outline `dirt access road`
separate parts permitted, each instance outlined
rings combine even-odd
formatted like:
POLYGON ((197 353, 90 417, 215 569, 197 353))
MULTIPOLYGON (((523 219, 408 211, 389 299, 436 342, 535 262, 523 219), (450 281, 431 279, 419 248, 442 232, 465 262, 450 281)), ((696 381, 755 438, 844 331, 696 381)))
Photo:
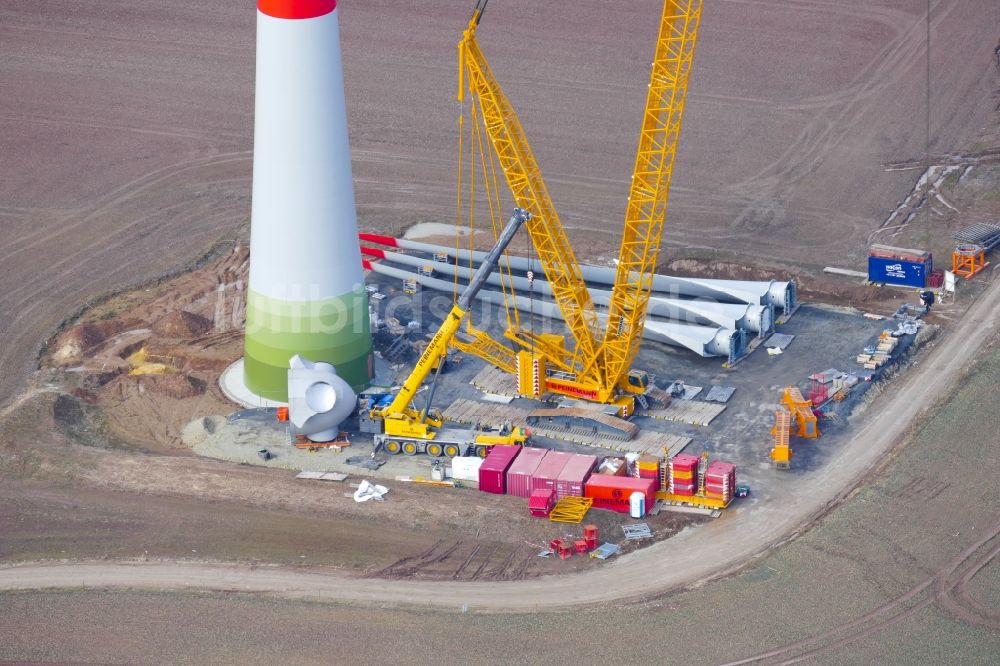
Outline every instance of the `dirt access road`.
POLYGON ((581 574, 506 583, 451 583, 358 579, 276 568, 190 563, 98 563, 12 566, 0 569, 0 589, 103 587, 224 590, 271 594, 289 598, 462 607, 503 611, 521 611, 562 608, 621 600, 637 600, 736 569, 814 521, 856 485, 858 480, 898 443, 922 414, 953 387, 984 344, 995 334, 1000 300, 1000 279, 995 281, 958 324, 894 387, 896 391, 875 401, 856 437, 819 471, 804 474, 778 498, 760 494, 721 519, 622 558, 599 569, 581 574))

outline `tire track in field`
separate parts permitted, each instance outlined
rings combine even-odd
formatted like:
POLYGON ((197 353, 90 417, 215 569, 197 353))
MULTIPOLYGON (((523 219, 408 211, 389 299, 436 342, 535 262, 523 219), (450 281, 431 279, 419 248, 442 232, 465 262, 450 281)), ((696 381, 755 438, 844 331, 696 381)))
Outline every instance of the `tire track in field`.
MULTIPOLYGON (((193 168, 211 166, 249 159, 252 151, 235 151, 191 158, 155 169, 117 187, 98 198, 92 205, 76 209, 65 215, 61 221, 67 224, 58 228, 58 234, 64 234, 77 231, 83 226, 117 206, 136 198, 150 188, 193 168)), ((33 232, 12 240, 6 247, 7 251, 0 255, 0 262, 8 261, 20 252, 36 248, 51 241, 53 229, 43 226, 33 232)))
POLYGON ((895 599, 856 619, 813 636, 748 658, 727 663, 723 666, 736 666, 755 663, 793 664, 834 652, 862 639, 868 638, 905 620, 934 605, 962 622, 1000 630, 1000 614, 968 598, 965 585, 1000 553, 1000 520, 989 529, 985 536, 962 551, 933 576, 923 581, 895 599))
MULTIPOLYGON (((88 228, 95 220, 135 201, 151 190, 193 171, 249 161, 250 151, 237 151, 207 156, 194 157, 146 173, 110 191, 71 223, 66 217, 38 225, 38 229, 20 239, 0 257, 0 263, 12 278, 19 272, 23 276, 0 296, 0 310, 7 315, 0 328, 7 341, 0 352, 0 366, 9 370, 0 380, 0 401, 5 400, 30 371, 32 358, 59 317, 72 312, 84 299, 113 285, 134 281, 139 274, 162 272, 169 268, 165 265, 155 269, 134 270, 136 265, 162 263, 162 253, 141 248, 136 252, 137 244, 170 244, 172 253, 189 253, 210 244, 225 225, 224 220, 239 214, 234 206, 249 207, 243 202, 219 202, 218 197, 209 197, 195 204, 185 200, 153 211, 147 206, 137 208, 142 215, 123 224, 104 224, 105 230, 88 228), (124 270, 132 271, 113 282, 112 278, 124 270), (192 233, 181 235, 184 229, 193 229, 192 233), (23 365, 15 363, 21 357, 23 365)), ((189 175, 187 180, 196 183, 189 175)))
MULTIPOLYGON (((863 120, 863 113, 876 98, 877 93, 884 91, 904 77, 918 56, 924 52, 925 45, 921 37, 925 28, 923 17, 910 16, 908 26, 899 25, 900 34, 888 44, 859 72, 848 86, 831 101, 824 112, 819 113, 804 127, 799 136, 778 159, 762 167, 758 174, 733 186, 737 192, 757 193, 755 203, 743 210, 733 224, 737 227, 749 227, 755 224, 754 219, 761 216, 774 217, 790 198, 801 182, 815 171, 837 145, 856 133, 863 120)), ((932 29, 946 20, 954 6, 950 4, 941 9, 940 2, 932 14, 932 29)))

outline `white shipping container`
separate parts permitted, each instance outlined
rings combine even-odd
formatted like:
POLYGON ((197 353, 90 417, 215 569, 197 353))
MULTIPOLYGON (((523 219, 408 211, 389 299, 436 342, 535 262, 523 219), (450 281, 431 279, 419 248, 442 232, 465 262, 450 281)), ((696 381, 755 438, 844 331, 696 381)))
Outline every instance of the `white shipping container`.
POLYGON ((470 456, 468 457, 456 457, 451 460, 451 476, 453 479, 467 481, 479 481, 479 471, 484 459, 477 456, 470 456))

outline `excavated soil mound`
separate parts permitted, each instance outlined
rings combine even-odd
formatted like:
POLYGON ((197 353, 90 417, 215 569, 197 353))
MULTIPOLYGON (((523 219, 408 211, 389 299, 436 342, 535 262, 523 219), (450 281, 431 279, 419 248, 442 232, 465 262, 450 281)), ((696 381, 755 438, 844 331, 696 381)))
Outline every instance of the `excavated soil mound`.
POLYGON ((153 394, 162 394, 175 399, 180 399, 192 397, 204 394, 207 388, 207 382, 199 378, 189 375, 173 373, 161 375, 147 375, 139 378, 139 386, 146 391, 153 394))
POLYGON ((108 337, 118 332, 105 323, 86 323, 77 325, 61 334, 56 341, 53 359, 59 364, 66 364, 79 362, 85 354, 105 341, 108 337))
POLYGON ((156 320, 152 326, 152 331, 156 334, 165 338, 174 339, 186 339, 199 337, 211 330, 213 325, 211 321, 205 317, 187 311, 179 310, 170 313, 156 320))

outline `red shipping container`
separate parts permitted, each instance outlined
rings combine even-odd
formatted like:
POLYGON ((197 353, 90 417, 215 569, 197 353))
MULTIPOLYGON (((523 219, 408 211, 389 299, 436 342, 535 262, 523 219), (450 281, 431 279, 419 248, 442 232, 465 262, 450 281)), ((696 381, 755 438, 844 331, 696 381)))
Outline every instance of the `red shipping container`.
POLYGON ((507 493, 514 496, 525 497, 531 497, 533 476, 537 468, 548 452, 546 449, 529 447, 524 449, 507 471, 507 493))
POLYGON ((494 446, 484 460, 479 470, 479 487, 481 491, 496 494, 506 494, 506 472, 521 451, 521 446, 504 445, 494 446))
POLYGON ((538 466, 535 471, 532 478, 532 490, 547 489, 555 491, 558 477, 564 467, 573 455, 569 453, 557 451, 549 451, 538 466))
POLYGON ((583 497, 584 484, 591 475, 593 470, 597 463, 597 458, 593 455, 574 454, 567 462, 556 479, 556 496, 558 500, 568 496, 583 497))
POLYGON ((611 509, 616 511, 629 512, 629 503, 631 494, 635 492, 642 492, 645 496, 646 507, 652 507, 655 500, 654 479, 638 479, 630 477, 611 477, 603 475, 592 475, 585 485, 585 496, 594 499, 594 507, 611 509))
POLYGON ((574 548, 577 553, 584 553, 589 550, 588 546, 588 542, 585 540, 574 540, 574 548))
POLYGON ((596 540, 598 537, 598 525, 589 524, 585 525, 583 530, 584 538, 589 540, 592 539, 596 540))
MULTIPOLYGON (((533 492, 529 499, 528 506, 530 515, 538 517, 547 517, 551 512, 555 504, 554 492, 550 490, 542 490, 533 492)), ((561 542, 558 538, 550 542, 550 547, 554 550, 561 542)))

